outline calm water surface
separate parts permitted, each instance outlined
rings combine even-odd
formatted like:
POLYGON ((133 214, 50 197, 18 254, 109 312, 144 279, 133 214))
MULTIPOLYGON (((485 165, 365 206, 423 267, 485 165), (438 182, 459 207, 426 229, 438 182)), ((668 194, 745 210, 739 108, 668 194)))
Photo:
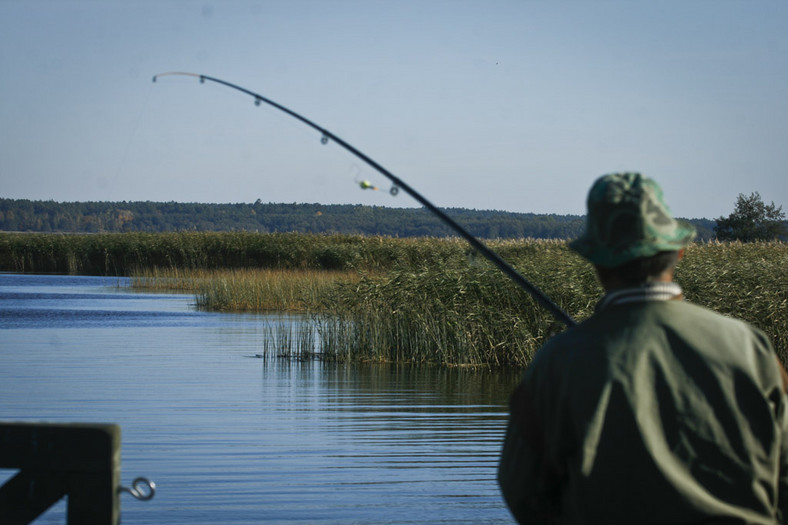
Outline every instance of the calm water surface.
MULTIPOLYGON (((125 494, 122 499, 123 524, 219 524, 266 523, 303 524, 514 523, 503 504, 495 482, 495 468, 506 420, 506 399, 519 374, 380 366, 347 366, 255 358, 276 326, 303 323, 299 317, 205 313, 194 310, 192 296, 130 292, 125 281, 114 278, 0 275, 0 420, 111 422, 122 426, 122 484, 142 475, 153 479, 159 488, 153 501, 140 502, 125 494)), ((64 502, 50 509, 37 523, 64 523, 64 502)), ((15 473, 0 469, 0 483, 15 473)))

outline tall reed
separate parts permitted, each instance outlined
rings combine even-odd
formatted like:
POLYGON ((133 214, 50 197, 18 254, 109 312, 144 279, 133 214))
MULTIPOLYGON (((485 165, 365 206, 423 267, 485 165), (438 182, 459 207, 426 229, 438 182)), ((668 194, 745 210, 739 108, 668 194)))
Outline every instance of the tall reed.
POLYGON ((267 336, 263 338, 260 350, 255 356, 264 359, 269 359, 273 357, 301 360, 314 359, 317 355, 318 346, 317 339, 317 333, 310 323, 298 324, 292 322, 283 321, 273 324, 267 324, 267 336))

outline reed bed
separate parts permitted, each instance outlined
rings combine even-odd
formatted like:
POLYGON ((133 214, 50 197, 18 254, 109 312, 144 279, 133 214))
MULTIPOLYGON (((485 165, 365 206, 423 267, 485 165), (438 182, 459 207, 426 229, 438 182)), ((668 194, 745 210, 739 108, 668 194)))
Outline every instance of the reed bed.
MULTIPOLYGON (((362 361, 436 363, 448 366, 526 366, 537 349, 553 334, 563 329, 549 314, 499 272, 483 262, 473 261, 469 265, 455 259, 439 266, 399 267, 386 274, 363 277, 351 287, 341 287, 330 297, 337 314, 315 320, 323 359, 339 361, 362 361)), ((677 268, 676 279, 683 287, 688 300, 727 315, 747 320, 768 334, 782 362, 788 361, 788 245, 784 243, 713 243, 693 244, 677 268)), ((513 243, 509 256, 514 265, 575 319, 582 320, 590 315, 602 292, 592 268, 560 242, 521 241, 513 243)))
POLYGON ((267 325, 267 336, 263 340, 260 352, 254 356, 266 360, 273 357, 300 360, 315 359, 318 355, 318 336, 311 324, 297 325, 290 322, 281 322, 267 325))
POLYGON ((361 276, 355 271, 248 269, 210 270, 187 270, 154 268, 138 272, 132 276, 131 287, 155 291, 173 291, 195 293, 197 306, 204 310, 226 312, 315 312, 324 307, 326 298, 338 285, 358 282, 361 276))
POLYGON ((245 268, 335 270, 359 269, 373 271, 390 269, 396 264, 410 264, 439 263, 447 258, 461 256, 467 248, 460 240, 421 238, 400 239, 377 236, 301 234, 296 233, 208 232, 72 234, 34 234, 0 233, 0 271, 125 276, 150 268, 205 269, 240 269, 245 268))
MULTIPOLYGON (((448 366, 525 366, 544 341, 563 328, 524 291, 515 285, 499 271, 485 262, 454 261, 437 267, 399 268, 384 276, 365 277, 352 287, 341 288, 331 299, 339 314, 319 321, 317 330, 321 333, 322 354, 325 359, 341 361, 362 361, 435 363, 448 366)), ((566 248, 564 243, 529 241, 523 245, 517 267, 560 306, 578 316, 587 316, 601 291, 588 266, 566 248)))
MULTIPOLYGON (((297 346, 304 344, 307 355, 317 346, 322 359, 337 361, 380 361, 410 363, 436 363, 449 366, 525 366, 544 340, 564 328, 528 296, 459 239, 418 238, 410 239, 337 235, 226 233, 186 233, 169 234, 28 235, 0 234, 0 269, 10 271, 87 273, 118 275, 137 274, 135 285, 195 293, 202 308, 223 311, 295 311, 307 313, 317 339, 306 341, 302 336, 282 338, 276 345, 281 355, 283 346, 292 345, 289 355, 302 355, 297 346)), ((709 242, 691 245, 675 274, 690 301, 753 323, 769 336, 783 362, 788 362, 788 244, 782 242, 738 243, 709 242)), ((490 246, 578 321, 589 316, 602 292, 591 266, 568 249, 565 242, 524 239, 489 242, 490 246)))
POLYGON ((301 312, 308 313, 322 310, 326 304, 324 299, 340 284, 358 282, 359 273, 347 271, 281 270, 264 270, 248 269, 216 272, 214 277, 200 285, 196 293, 196 303, 199 308, 216 311, 249 312, 301 312))

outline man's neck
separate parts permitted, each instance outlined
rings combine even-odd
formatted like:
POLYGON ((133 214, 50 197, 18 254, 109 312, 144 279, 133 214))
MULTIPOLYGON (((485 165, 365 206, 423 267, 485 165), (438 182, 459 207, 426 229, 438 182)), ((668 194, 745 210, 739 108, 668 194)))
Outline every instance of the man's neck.
POLYGON ((636 287, 646 285, 652 283, 673 283, 673 271, 671 270, 662 274, 658 277, 642 283, 636 284, 626 283, 617 278, 614 274, 606 276, 605 278, 600 277, 600 281, 605 292, 608 293, 618 290, 636 287))

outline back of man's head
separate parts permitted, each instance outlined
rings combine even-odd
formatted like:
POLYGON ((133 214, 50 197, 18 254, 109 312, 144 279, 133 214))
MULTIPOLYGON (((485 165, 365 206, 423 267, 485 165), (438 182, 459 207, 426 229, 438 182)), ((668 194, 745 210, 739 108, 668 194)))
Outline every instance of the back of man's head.
POLYGON ((672 279, 672 272, 680 257, 680 251, 662 251, 653 256, 634 259, 614 268, 607 268, 595 265, 598 274, 603 284, 614 283, 616 287, 634 287, 649 283, 672 279))

